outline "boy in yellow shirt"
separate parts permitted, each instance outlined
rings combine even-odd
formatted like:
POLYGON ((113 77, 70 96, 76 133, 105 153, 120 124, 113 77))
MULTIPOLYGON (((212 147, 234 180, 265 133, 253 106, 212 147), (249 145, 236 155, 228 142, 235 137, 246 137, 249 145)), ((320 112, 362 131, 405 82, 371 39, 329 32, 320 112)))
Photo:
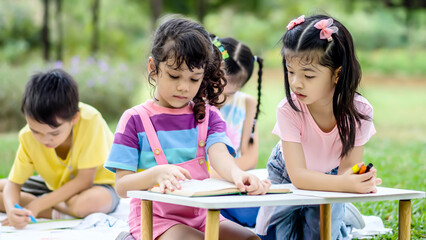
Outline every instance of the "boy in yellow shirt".
POLYGON ((32 76, 25 88, 21 109, 25 116, 27 124, 19 133, 19 139, 20 143, 13 166, 7 179, 0 180, 0 211, 7 213, 8 218, 1 222, 19 228, 25 227, 30 220, 30 216, 46 218, 57 218, 66 214, 81 218, 95 212, 109 213, 115 210, 119 202, 119 198, 114 189, 114 174, 103 168, 103 164, 107 157, 113 140, 113 135, 100 113, 94 108, 79 101, 77 84, 71 76, 62 70, 57 69, 32 76), (15 204, 21 205, 24 209, 14 208, 15 204), (33 176, 35 170, 40 176, 33 176))

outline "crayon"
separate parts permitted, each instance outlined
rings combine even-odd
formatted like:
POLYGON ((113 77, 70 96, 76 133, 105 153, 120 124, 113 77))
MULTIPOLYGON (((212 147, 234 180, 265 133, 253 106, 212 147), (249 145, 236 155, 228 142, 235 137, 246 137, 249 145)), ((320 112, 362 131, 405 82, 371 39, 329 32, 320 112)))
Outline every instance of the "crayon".
MULTIPOLYGON (((37 223, 36 218, 35 220, 34 216, 30 215, 30 218, 33 223, 37 223)), ((21 205, 16 204, 13 206, 18 209, 25 209, 20 206, 21 205)))
POLYGON ((369 163, 366 168, 366 171, 364 172, 369 172, 369 171, 373 166, 373 164, 371 163, 369 163))
POLYGON ((362 174, 366 172, 367 167, 364 165, 360 168, 360 169, 358 173, 358 174, 362 174))
POLYGON ((359 172, 360 168, 359 169, 358 164, 355 164, 352 168, 353 173, 357 174, 359 172))

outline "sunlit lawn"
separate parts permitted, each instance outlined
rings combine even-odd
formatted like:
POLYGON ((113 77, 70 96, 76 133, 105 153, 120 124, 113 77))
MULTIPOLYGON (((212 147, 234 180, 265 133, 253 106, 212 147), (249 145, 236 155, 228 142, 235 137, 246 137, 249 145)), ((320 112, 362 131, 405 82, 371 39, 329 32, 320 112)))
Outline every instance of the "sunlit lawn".
MULTIPOLYGON (((383 180, 383 186, 420 190, 425 192, 426 180, 426 115, 425 111, 426 95, 426 79, 419 82, 402 81, 400 85, 394 82, 390 84, 383 80, 375 81, 368 77, 360 90, 374 107, 374 120, 377 133, 365 147, 364 161, 373 163, 378 170, 378 174, 383 180)), ((272 129, 275 123, 275 108, 284 95, 281 71, 266 71, 264 78, 264 84, 262 88, 262 112, 259 117, 260 150, 258 168, 264 168, 271 151, 279 139, 271 134, 272 129)), ((397 239, 398 209, 398 201, 382 201, 376 202, 355 203, 363 215, 377 215, 384 221, 385 227, 393 228, 393 233, 387 236, 382 235, 376 239, 397 239)), ((6 177, 13 161, 18 144, 17 133, 0 134, 0 177, 6 177)), ((425 200, 412 200, 412 239, 426 239, 426 232, 424 228, 426 222, 425 211, 425 200)), ((253 78, 245 90, 254 95, 255 90, 253 78)), ((115 130, 115 123, 110 123, 111 128, 115 130)))

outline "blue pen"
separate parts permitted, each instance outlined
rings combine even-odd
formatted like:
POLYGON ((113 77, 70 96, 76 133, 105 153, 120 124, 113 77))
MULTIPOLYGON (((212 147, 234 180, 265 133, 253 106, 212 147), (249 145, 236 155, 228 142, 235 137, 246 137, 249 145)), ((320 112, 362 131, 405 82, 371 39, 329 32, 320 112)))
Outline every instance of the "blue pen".
MULTIPOLYGON (((36 218, 35 220, 34 216, 30 215, 30 218, 33 223, 37 223, 36 218)), ((20 205, 16 204, 13 206, 18 209, 23 209, 20 205)))

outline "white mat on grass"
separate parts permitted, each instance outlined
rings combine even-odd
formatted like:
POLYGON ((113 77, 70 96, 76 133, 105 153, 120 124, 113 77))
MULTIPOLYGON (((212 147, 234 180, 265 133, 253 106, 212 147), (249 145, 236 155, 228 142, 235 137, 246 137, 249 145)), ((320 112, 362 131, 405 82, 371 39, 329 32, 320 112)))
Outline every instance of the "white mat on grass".
POLYGON ((389 228, 385 228, 383 222, 380 217, 376 216, 364 216, 363 214, 362 218, 363 217, 365 223, 365 227, 362 229, 356 229, 355 227, 352 231, 351 235, 353 238, 362 239, 368 239, 378 235, 391 233, 393 229, 389 228))
MULTIPOLYGON (((119 233, 123 231, 130 231, 127 222, 129 209, 130 199, 122 199, 116 211, 108 215, 101 213, 94 213, 89 215, 83 219, 59 220, 37 219, 39 223, 29 224, 23 229, 19 230, 9 226, 1 226, 0 240, 17 240, 21 239, 48 240, 80 240, 99 239, 114 240, 119 233)), ((0 212, 0 220, 6 218, 6 214, 0 212)))

